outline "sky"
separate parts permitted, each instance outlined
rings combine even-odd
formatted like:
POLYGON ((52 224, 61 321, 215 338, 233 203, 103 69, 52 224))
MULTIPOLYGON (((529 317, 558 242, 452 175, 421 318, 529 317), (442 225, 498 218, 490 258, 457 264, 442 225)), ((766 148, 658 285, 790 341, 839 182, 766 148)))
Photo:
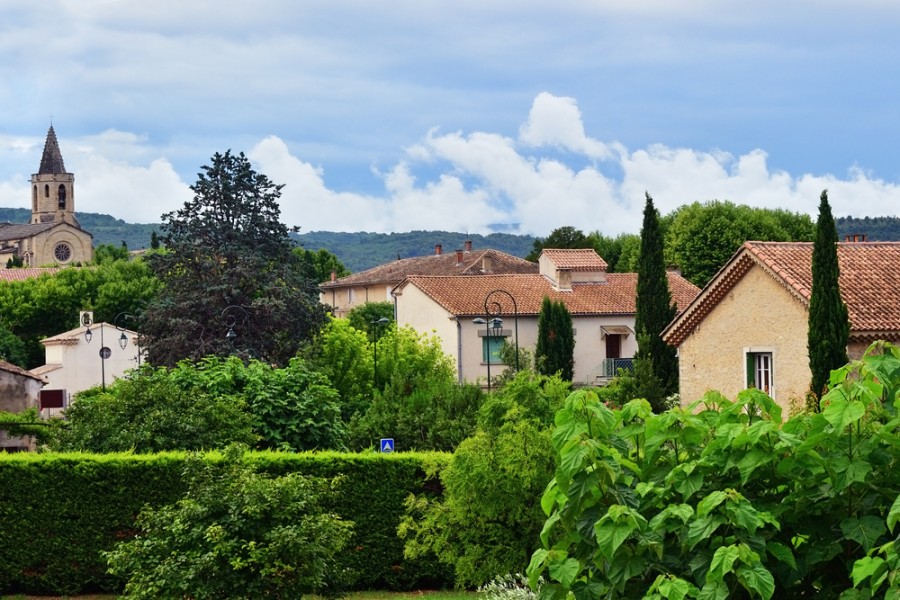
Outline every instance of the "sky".
POLYGON ((816 215, 821 191, 827 188, 834 216, 896 216, 900 199, 900 3, 890 0, 678 0, 394 0, 377 3, 366 0, 2 0, 0 18, 0 207, 30 207, 29 178, 37 171, 48 126, 55 128, 67 170, 75 174, 75 210, 107 214, 133 223, 153 223, 190 200, 197 175, 216 152, 244 152, 257 170, 282 185, 281 220, 301 231, 397 232, 439 230, 484 234, 499 231, 544 237, 561 225, 609 235, 639 232, 646 192, 663 215, 687 203, 718 200, 816 215))

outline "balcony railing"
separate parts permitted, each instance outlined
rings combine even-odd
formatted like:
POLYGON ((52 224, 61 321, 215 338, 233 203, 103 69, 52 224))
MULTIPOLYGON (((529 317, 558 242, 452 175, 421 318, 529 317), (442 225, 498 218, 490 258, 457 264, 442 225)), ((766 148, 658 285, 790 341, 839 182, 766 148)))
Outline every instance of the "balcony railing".
POLYGON ((601 377, 606 378, 612 378, 616 376, 621 368, 629 372, 633 370, 633 358, 608 358, 603 360, 601 377))

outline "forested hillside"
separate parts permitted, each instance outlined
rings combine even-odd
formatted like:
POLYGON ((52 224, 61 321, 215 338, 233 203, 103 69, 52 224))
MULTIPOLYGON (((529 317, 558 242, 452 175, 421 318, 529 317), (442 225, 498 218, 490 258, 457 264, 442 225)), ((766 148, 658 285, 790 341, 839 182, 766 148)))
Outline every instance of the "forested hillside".
MULTIPOLYGON (((433 253, 437 244, 441 244, 444 253, 463 248, 465 240, 472 240, 474 249, 493 248, 523 258, 532 250, 535 238, 531 236, 496 233, 485 236, 437 231, 416 231, 390 234, 362 232, 351 233, 317 231, 291 235, 308 250, 324 249, 332 253, 353 273, 399 258, 427 255, 433 253)), ((160 224, 132 224, 105 214, 78 212, 76 216, 83 227, 94 235, 94 245, 107 244, 118 246, 124 241, 131 250, 149 247, 152 231, 159 230, 160 224)), ((866 234, 869 241, 900 241, 900 217, 838 217, 836 223, 840 241, 848 234, 866 234)), ((0 222, 28 223, 31 212, 23 208, 0 208, 0 222)))

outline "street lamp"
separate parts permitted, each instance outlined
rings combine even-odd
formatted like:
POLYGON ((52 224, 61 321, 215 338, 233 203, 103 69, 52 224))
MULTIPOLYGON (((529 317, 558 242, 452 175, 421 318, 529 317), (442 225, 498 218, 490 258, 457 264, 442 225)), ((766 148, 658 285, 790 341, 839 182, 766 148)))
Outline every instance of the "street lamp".
POLYGON ((514 371, 519 371, 518 318, 517 302, 510 292, 502 289, 495 289, 487 294, 484 301, 484 306, 485 312, 488 318, 495 317, 503 313, 503 304, 501 301, 505 296, 512 305, 512 310, 514 321, 515 364, 514 371))
MULTIPOLYGON (((100 322, 100 341, 101 347, 99 353, 101 360, 101 385, 104 392, 106 391, 105 382, 105 361, 110 357, 111 353, 110 348, 106 347, 104 341, 104 327, 105 323, 100 322)), ((93 337, 93 333, 91 327, 94 323, 91 313, 85 312, 82 316, 82 323, 86 328, 84 336, 86 342, 90 343, 93 337)))
MULTIPOLYGON (((118 339, 119 346, 124 351, 128 343, 128 338, 125 332, 126 328, 125 323, 130 320, 137 320, 134 315, 125 312, 121 312, 114 318, 114 325, 121 333, 118 339)), ((137 338, 137 355, 136 357, 137 367, 140 368, 141 360, 140 338, 137 338)))
POLYGON ((221 316, 228 330, 225 337, 228 342, 233 345, 238 335, 235 329, 240 319, 241 326, 249 317, 249 313, 242 306, 236 305, 229 305, 222 311, 221 316))
POLYGON ((485 324, 485 336, 487 339, 487 351, 485 356, 487 365, 487 392, 490 393, 491 389, 491 359, 492 355, 491 346, 491 337, 499 337, 502 332, 502 319, 498 317, 490 317, 486 319, 480 317, 472 320, 474 324, 485 324))
POLYGON ((376 320, 372 320, 370 323, 373 327, 373 348, 374 358, 373 379, 376 390, 378 387, 377 353, 377 344, 379 337, 380 327, 390 322, 389 318, 383 317, 376 320))

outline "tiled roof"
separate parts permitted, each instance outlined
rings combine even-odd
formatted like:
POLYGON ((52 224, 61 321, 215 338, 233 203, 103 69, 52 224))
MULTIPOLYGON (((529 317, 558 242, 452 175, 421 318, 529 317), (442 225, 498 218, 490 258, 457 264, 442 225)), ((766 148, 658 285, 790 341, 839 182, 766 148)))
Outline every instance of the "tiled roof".
POLYGON ((44 175, 51 174, 64 174, 66 172, 54 128, 51 124, 46 139, 38 174, 44 175))
MULTIPOLYGON (((546 277, 536 274, 467 276, 457 277, 411 276, 404 281, 398 289, 400 293, 406 285, 415 285, 451 314, 462 316, 479 316, 484 314, 484 301, 493 290, 505 290, 515 299, 517 314, 522 315, 538 315, 544 296, 554 300, 562 300, 572 315, 623 314, 635 314, 637 273, 609 273, 605 282, 575 283, 570 291, 558 291, 546 277)), ((676 273, 668 273, 669 288, 678 307, 687 306, 700 290, 676 273)), ((513 314, 513 304, 501 293, 492 298, 501 304, 501 314, 513 314)))
MULTIPOLYGON (((892 332, 896 336, 900 331, 900 304, 895 297, 900 287, 900 242, 857 242, 853 243, 838 243, 839 283, 842 298, 847 305, 852 337, 864 338, 892 332)), ((693 303, 663 333, 669 344, 679 345, 718 303, 753 266, 760 267, 782 285, 802 304, 808 307, 812 283, 812 260, 813 244, 809 242, 750 242, 745 243, 707 285, 693 303)))
POLYGON ((24 377, 26 377, 40 381, 43 381, 42 378, 24 369, 6 361, 0 360, 0 371, 3 371, 24 377))
POLYGON ((485 257, 490 263, 490 273, 498 274, 521 273, 538 273, 539 265, 506 253, 491 249, 463 252, 461 262, 457 260, 457 252, 453 251, 426 256, 400 259, 332 281, 321 283, 320 288, 327 289, 338 287, 379 284, 397 285, 408 276, 419 275, 451 276, 472 275, 481 275, 485 257))
POLYGON ((21 281, 38 277, 46 274, 51 275, 56 273, 61 269, 57 268, 18 268, 4 269, 0 268, 0 282, 21 281))
POLYGON ((61 223, 55 223, 27 224, 20 224, 0 223, 0 241, 9 241, 27 238, 52 228, 61 223))
POLYGON ((556 266, 557 268, 575 271, 606 271, 608 266, 605 260, 596 253, 595 249, 546 249, 541 252, 542 256, 549 258, 556 266))

